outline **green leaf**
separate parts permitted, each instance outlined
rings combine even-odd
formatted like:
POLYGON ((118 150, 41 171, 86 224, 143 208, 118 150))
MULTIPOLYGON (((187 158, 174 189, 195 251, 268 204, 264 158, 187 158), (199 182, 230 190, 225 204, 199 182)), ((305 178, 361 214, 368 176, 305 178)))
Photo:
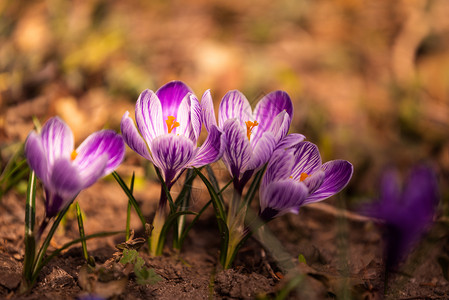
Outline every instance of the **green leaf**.
POLYGON ((123 251, 122 258, 120 259, 120 263, 124 264, 124 265, 128 263, 134 264, 135 261, 138 256, 138 252, 134 249, 130 249, 124 248, 123 251))
POLYGON ((185 181, 183 185, 182 189, 179 194, 175 201, 175 205, 176 207, 183 206, 185 207, 189 204, 184 202, 190 198, 190 196, 192 188, 192 184, 196 176, 197 176, 193 169, 189 169, 187 172, 185 181))
POLYGON ((205 184, 208 191, 211 197, 212 202, 216 212, 217 217, 221 218, 222 220, 226 220, 226 213, 224 207, 223 201, 220 199, 220 195, 218 195, 213 185, 198 169, 194 168, 197 174, 205 184))
POLYGON ((123 180, 120 176, 116 171, 113 171, 112 174, 123 190, 128 197, 136 212, 140 219, 144 229, 145 227, 146 221, 141 211, 137 202, 132 193, 132 192, 127 186, 123 180))
POLYGON ((155 272, 153 268, 149 268, 145 267, 141 269, 136 273, 135 271, 136 278, 136 282, 140 285, 142 285, 151 284, 149 285, 155 284, 163 279, 155 272))
POLYGON ((247 192, 243 202, 243 205, 248 206, 250 205, 258 189, 262 178, 265 171, 267 165, 265 163, 265 165, 262 169, 257 172, 247 192))
POLYGON ((31 170, 28 183, 27 194, 26 206, 25 213, 25 254, 23 272, 24 277, 31 283, 32 271, 32 267, 34 262, 35 254, 36 243, 35 238, 33 233, 34 229, 35 221, 35 204, 36 182, 36 177, 34 171, 31 170))
POLYGON ((306 260, 303 254, 299 254, 298 257, 298 262, 302 263, 306 263, 306 260))
POLYGON ((177 219, 180 216, 189 214, 192 215, 197 215, 197 213, 190 211, 181 211, 169 215, 164 224, 161 230, 156 251, 156 255, 158 255, 162 254, 163 247, 164 245, 163 241, 165 240, 165 237, 169 229, 177 219))

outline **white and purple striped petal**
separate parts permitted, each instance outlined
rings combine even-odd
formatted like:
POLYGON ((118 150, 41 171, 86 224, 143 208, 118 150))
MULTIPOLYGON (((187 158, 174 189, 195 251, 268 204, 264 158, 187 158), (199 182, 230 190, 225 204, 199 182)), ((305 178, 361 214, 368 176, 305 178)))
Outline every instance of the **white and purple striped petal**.
POLYGON ((295 150, 294 155, 295 158, 294 167, 291 175, 294 180, 300 180, 301 175, 304 173, 310 175, 316 171, 321 167, 321 159, 320 154, 318 148, 315 144, 308 142, 301 142, 294 147, 295 150))
POLYGON ((277 115, 272 122, 270 128, 267 130, 270 132, 275 136, 276 143, 279 143, 287 134, 290 126, 291 120, 291 116, 284 110, 277 115))
POLYGON ((148 145, 156 137, 168 131, 165 124, 163 116, 161 103, 157 95, 150 90, 144 90, 140 95, 137 101, 135 110, 135 114, 137 126, 139 130, 148 145))
POLYGON ((192 166, 198 168, 216 161, 222 157, 224 149, 224 139, 223 132, 219 128, 214 125, 209 128, 209 133, 207 139, 203 144, 198 150, 196 156, 190 164, 192 166))
POLYGON ((129 112, 126 112, 123 116, 121 122, 121 132, 124 140, 127 145, 134 151, 143 157, 151 161, 152 161, 151 155, 150 155, 147 144, 139 133, 137 129, 134 124, 134 122, 129 116, 129 112))
POLYGON ((76 195, 80 192, 83 187, 83 183, 79 175, 77 166, 71 163, 71 161, 65 158, 58 158, 53 163, 49 178, 48 186, 46 186, 47 193, 46 206, 46 213, 49 218, 54 216, 69 203, 73 200, 76 195))
POLYGON ((248 139, 246 133, 243 128, 242 128, 238 119, 234 118, 235 119, 228 119, 224 124, 223 129, 225 140, 225 149, 222 158, 230 173, 234 178, 239 178, 247 168, 252 156, 252 150, 248 139))
POLYGON ((251 159, 248 163, 247 170, 253 170, 257 171, 261 167, 269 160, 273 151, 276 146, 276 142, 275 138, 271 132, 265 132, 262 136, 258 141, 258 142, 254 148, 251 159))
POLYGON ((168 116, 172 116, 177 118, 178 110, 182 101, 187 95, 189 93, 193 93, 191 89, 184 83, 180 81, 172 81, 157 89, 156 94, 160 101, 162 109, 162 117, 164 121, 167 120, 168 116))
POLYGON ((47 155, 49 165, 52 165, 56 159, 62 157, 66 158, 70 158, 71 153, 74 148, 74 138, 72 132, 65 122, 58 117, 55 117, 48 120, 44 125, 41 132, 40 137, 41 135, 42 144, 47 155))
POLYGON ((274 91, 263 97, 258 103, 254 111, 254 119, 258 121, 259 125, 254 130, 254 140, 257 141, 265 131, 271 131, 276 138, 276 143, 285 136, 288 131, 293 115, 293 105, 289 96, 285 91, 274 91), (282 113, 281 117, 277 118, 275 117, 282 113))
POLYGON ((261 188, 262 189, 272 182, 289 178, 293 168, 295 159, 293 155, 294 151, 293 149, 279 149, 274 151, 272 156, 268 163, 266 171, 262 179, 261 188))
POLYGON ((230 119, 237 119, 241 127, 245 126, 245 122, 253 120, 251 107, 247 99, 241 92, 237 90, 233 90, 228 92, 223 98, 220 104, 218 117, 219 119, 219 127, 223 129, 226 121, 230 119))
POLYGON ((167 186, 171 186, 173 182, 180 174, 182 170, 186 168, 195 156, 197 151, 196 145, 189 139, 181 135, 167 134, 158 137, 154 139, 151 145, 151 150, 155 166, 161 169, 164 179, 166 182, 167 186))
POLYGON ((195 144, 197 142, 201 128, 201 108, 198 99, 194 95, 189 93, 181 102, 178 111, 176 120, 181 125, 177 128, 174 128, 172 132, 176 134, 181 134, 192 140, 195 144))
POLYGON ((278 144, 277 143, 276 149, 285 149, 293 147, 298 144, 304 141, 305 137, 304 135, 296 133, 291 133, 293 134, 286 135, 283 139, 282 138, 278 144))
POLYGON ((325 174, 324 179, 321 185, 315 192, 310 195, 304 203, 305 204, 311 203, 323 200, 341 191, 347 184, 351 178, 353 173, 353 166, 348 162, 344 160, 334 160, 323 164, 322 169, 325 174))
POLYGON ((125 146, 122 137, 111 130, 101 130, 103 131, 96 132, 90 135, 76 150, 77 155, 74 162, 79 167, 80 171, 90 168, 97 161, 101 161, 102 157, 106 157, 106 165, 102 167, 103 172, 101 173, 99 177, 105 176, 113 171, 123 161, 125 150, 125 146))
POLYGON ((205 126, 206 129, 209 133, 211 127, 213 126, 217 126, 217 122, 215 116, 213 101, 211 95, 210 90, 207 90, 203 95, 201 101, 201 110, 202 122, 205 126))
POLYGON ((265 189, 264 193, 260 197, 260 215, 263 220, 268 221, 274 218, 290 212, 297 214, 301 205, 308 195, 308 190, 304 183, 290 180, 286 180, 276 181, 269 184, 265 189))
POLYGON ((48 179, 49 174, 48 167, 49 169, 47 155, 43 146, 41 136, 36 133, 37 132, 32 131, 29 135, 26 141, 25 146, 25 155, 27 158, 28 163, 31 169, 34 170, 37 176, 44 184, 48 184, 49 178, 48 179))

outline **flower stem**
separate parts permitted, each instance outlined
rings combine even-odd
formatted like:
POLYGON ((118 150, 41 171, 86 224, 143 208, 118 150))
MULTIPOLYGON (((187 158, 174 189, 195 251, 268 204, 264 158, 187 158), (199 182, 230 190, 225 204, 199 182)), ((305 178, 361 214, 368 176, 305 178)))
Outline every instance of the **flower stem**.
MULTIPOLYGON (((165 237, 160 236, 163 227, 165 222, 166 216, 166 211, 167 197, 166 192, 163 186, 161 184, 161 192, 159 204, 158 208, 157 208, 153 222, 153 229, 151 233, 150 241, 150 255, 156 256, 162 254, 163 246, 159 244, 165 242, 165 237)), ((166 188, 170 189, 169 187, 166 188)))
POLYGON ((27 199, 25 213, 25 252, 23 272, 23 278, 20 290, 22 292, 28 291, 31 286, 32 268, 35 256, 36 246, 36 240, 34 234, 33 234, 35 222, 35 199, 36 183, 36 179, 34 171, 31 171, 30 173, 27 190, 27 199))

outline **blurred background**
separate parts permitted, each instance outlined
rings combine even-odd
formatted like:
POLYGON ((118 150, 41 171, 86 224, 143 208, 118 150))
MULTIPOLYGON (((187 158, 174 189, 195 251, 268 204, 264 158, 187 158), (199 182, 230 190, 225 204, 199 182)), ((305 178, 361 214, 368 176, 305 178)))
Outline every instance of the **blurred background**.
MULTIPOLYGON (((240 89, 254 106, 261 97, 270 91, 282 89, 290 95, 294 103, 294 117, 290 132, 300 132, 320 147, 324 161, 339 158, 351 161, 355 167, 353 179, 344 193, 349 207, 376 195, 379 175, 386 166, 395 166, 404 171, 420 161, 431 162, 439 172, 443 199, 441 212, 448 215, 449 142, 449 0, 378 0, 374 1, 352 0, 266 0, 256 1, 235 0, 149 1, 63 0, 31 1, 0 0, 0 132, 1 170, 33 128, 33 115, 42 123, 57 114, 70 125, 78 143, 93 131, 106 127, 119 130, 120 119, 127 109, 133 115, 135 102, 141 91, 148 88, 154 90, 171 80, 183 80, 200 97, 206 89, 211 89, 216 108, 224 94, 231 89, 240 89)), ((137 155, 129 153, 128 160, 137 155)))

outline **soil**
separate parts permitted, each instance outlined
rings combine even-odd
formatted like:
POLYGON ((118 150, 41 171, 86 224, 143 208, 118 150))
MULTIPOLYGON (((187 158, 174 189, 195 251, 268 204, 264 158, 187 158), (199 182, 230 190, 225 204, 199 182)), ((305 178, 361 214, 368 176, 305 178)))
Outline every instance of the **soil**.
MULTIPOLYGON (((133 273, 104 283, 91 276, 91 286, 86 285, 85 265, 80 245, 76 245, 55 258, 43 268, 36 285, 28 294, 18 295, 24 251, 23 237, 25 197, 12 190, 2 199, 0 214, 1 229, 0 236, 0 297, 11 299, 71 299, 82 298, 93 292, 116 299, 270 299, 282 294, 294 299, 382 299, 384 295, 382 249, 379 231, 372 221, 360 215, 339 209, 338 205, 316 204, 304 207, 299 215, 287 215, 271 222, 265 230, 267 234, 258 240, 251 238, 241 249, 232 268, 223 271, 218 262, 219 236, 212 210, 208 210, 193 228, 180 253, 172 250, 168 241, 162 256, 150 257, 145 246, 138 251, 148 267, 153 268, 162 280, 154 284, 138 285, 133 273), (300 253, 304 257, 305 263, 298 260, 300 253)), ((447 225, 440 221, 435 224, 425 240, 419 245, 403 268, 403 272, 395 274, 390 278, 387 296, 396 299, 449 299, 449 283, 444 277, 438 258, 445 257, 448 243, 447 225)), ((109 230, 123 230, 125 222, 126 198, 118 185, 110 180, 103 180, 81 193, 77 198, 85 215, 86 234, 109 230)), ((89 254, 94 258, 98 267, 114 260, 114 253, 118 253, 115 245, 124 241, 124 235, 88 240, 89 254)), ((136 196, 149 220, 156 204, 159 188, 156 183, 149 181, 136 190, 136 196)), ((65 223, 54 237, 49 252, 78 236, 76 219, 69 215, 65 223)), ((194 209, 202 206, 207 200, 207 193, 199 182, 194 181, 194 209)), ((135 237, 144 236, 137 217, 133 216, 131 225, 136 231, 135 237)), ((38 201, 38 221, 42 216, 42 203, 38 201)))
MULTIPOLYGON (((18 295, 24 252, 24 227, 26 174, 19 174, 18 181, 9 186, 0 181, 0 299, 77 299, 94 293, 115 299, 283 299, 383 299, 385 290, 390 299, 449 299, 449 184, 448 94, 449 46, 449 0, 420 1, 362 0, 269 1, 211 0, 179 1, 112 1, 96 0, 74 1, 6 1, 0 3, 0 174, 34 127, 34 117, 42 123, 58 114, 73 130, 77 145, 91 133, 104 128, 120 131, 120 120, 127 110, 132 116, 138 95, 145 89, 154 90, 171 80, 183 80, 200 96, 210 88, 216 109, 227 91, 237 89, 244 93, 253 107, 263 95, 275 90, 286 90, 294 103, 294 112, 290 132, 301 133, 318 146, 325 161, 341 158, 354 164, 354 175, 347 187, 336 197, 302 208, 299 215, 286 215, 270 222, 259 239, 251 238, 241 249, 232 268, 224 271, 218 263, 219 235, 212 209, 208 208, 189 234, 180 253, 172 250, 170 238, 161 257, 149 257, 146 245, 139 250, 140 257, 163 279, 157 283, 141 285, 128 267, 114 264, 120 254, 116 245, 124 242, 124 235, 92 239, 87 242, 88 251, 96 263, 95 272, 87 273, 80 245, 75 245, 55 258, 44 268, 30 294, 18 295), (381 234, 374 222, 357 214, 359 204, 377 196, 376 182, 385 166, 396 166, 401 172, 424 160, 434 165, 440 179, 441 199, 434 225, 397 273, 390 274, 387 288, 384 283, 381 234)), ((127 198, 110 176, 81 192, 77 199, 84 213, 86 234, 125 229, 127 198)), ((127 147, 126 160, 116 171, 126 179, 136 172, 135 195, 147 220, 151 223, 161 188, 143 161, 127 147)), ((52 240, 49 253, 79 236, 75 217, 73 209, 52 240)), ((198 211, 209 199, 203 183, 194 181, 192 211, 198 211)), ((223 185, 230 178, 222 162, 212 165, 223 185)), ((134 213, 130 224, 137 238, 144 237, 144 229, 134 213)), ((43 217, 43 193, 39 188, 37 200, 37 224, 43 217)))

